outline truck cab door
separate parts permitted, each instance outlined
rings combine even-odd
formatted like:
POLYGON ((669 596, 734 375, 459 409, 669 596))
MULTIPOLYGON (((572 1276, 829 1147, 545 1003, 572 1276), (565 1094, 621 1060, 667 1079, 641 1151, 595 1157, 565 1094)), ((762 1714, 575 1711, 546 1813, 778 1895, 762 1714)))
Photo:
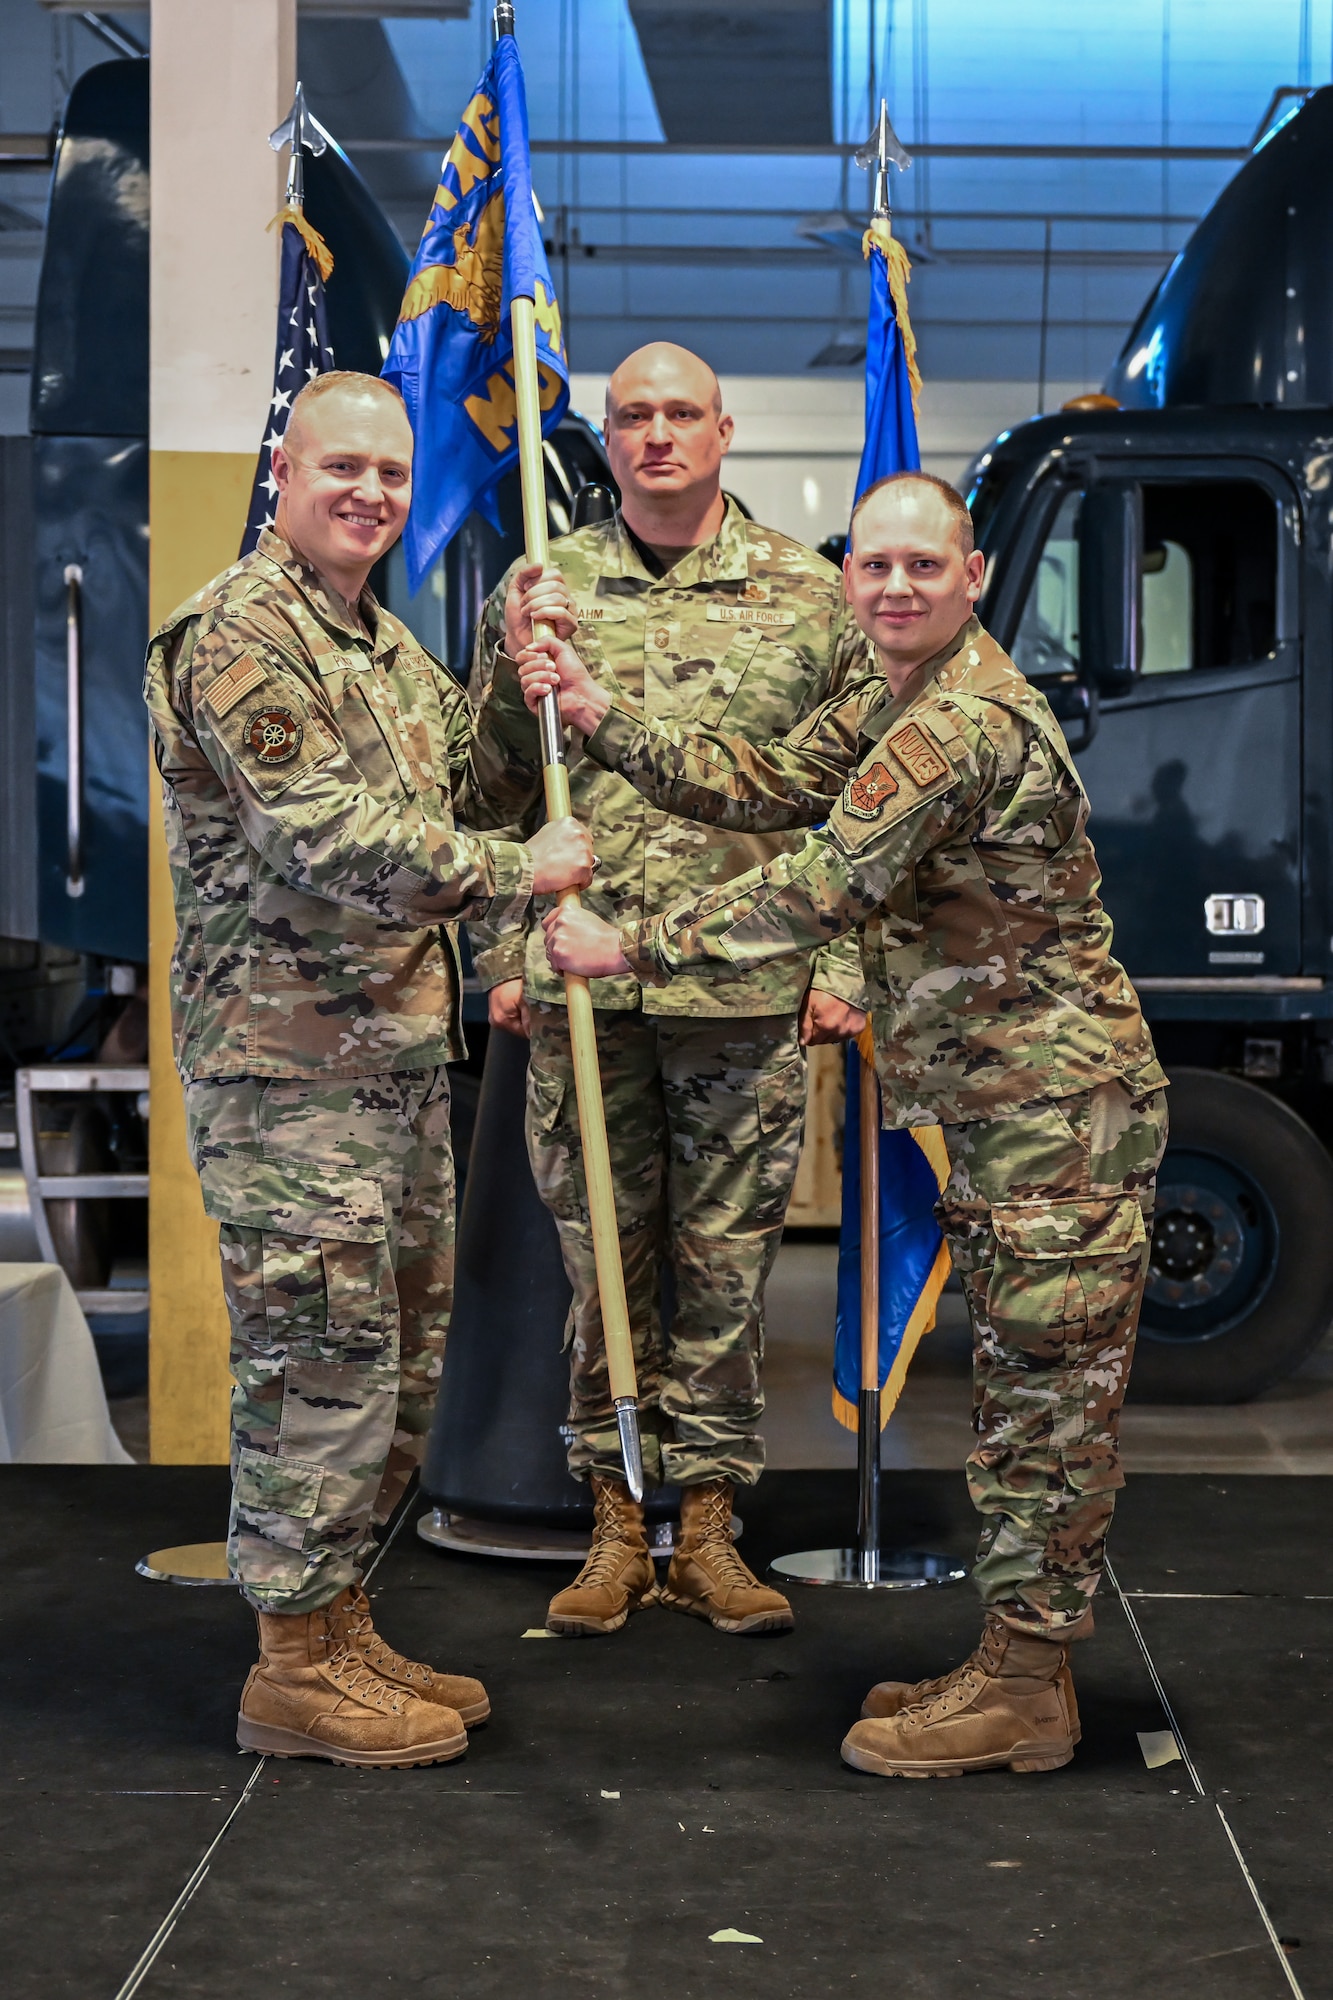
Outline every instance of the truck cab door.
POLYGON ((1120 958, 1133 976, 1224 978, 1296 975, 1301 971, 1301 700, 1295 495, 1272 468, 1255 462, 1165 458, 1103 464, 1043 495, 1043 524, 1024 587, 1008 590, 1008 650, 1026 676, 1051 690, 1092 803, 1091 827, 1120 958))

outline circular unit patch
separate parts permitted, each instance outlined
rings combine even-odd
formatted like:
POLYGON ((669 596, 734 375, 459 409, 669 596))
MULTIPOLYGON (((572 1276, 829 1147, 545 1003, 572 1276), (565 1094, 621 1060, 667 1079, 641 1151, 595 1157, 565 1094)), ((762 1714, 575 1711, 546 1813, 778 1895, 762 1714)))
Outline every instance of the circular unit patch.
POLYGON ((299 751, 303 734, 302 725, 288 708, 273 707, 256 712, 245 723, 244 740, 259 762, 266 765, 277 765, 289 761, 299 751))

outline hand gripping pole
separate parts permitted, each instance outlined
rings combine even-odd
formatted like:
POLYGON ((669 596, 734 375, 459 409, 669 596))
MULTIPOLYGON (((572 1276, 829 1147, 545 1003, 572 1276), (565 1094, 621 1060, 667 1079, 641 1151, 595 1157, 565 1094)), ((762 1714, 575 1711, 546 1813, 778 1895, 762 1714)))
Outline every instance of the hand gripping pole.
MULTIPOLYGON (((566 974, 564 982, 575 1077, 576 1095, 606 1356, 627 1484, 635 1500, 643 1499, 643 1468, 637 1414, 637 1384, 622 1265, 589 981, 566 974)), ((515 296, 510 307, 527 561, 545 566, 548 555, 545 483, 541 432, 533 299, 515 296)), ((550 820, 571 815, 571 799, 557 694, 547 696, 539 712, 546 811, 550 820)), ((579 904, 578 891, 572 887, 559 895, 559 904, 579 904)), ((546 636, 547 628, 538 625, 538 636, 546 636)))

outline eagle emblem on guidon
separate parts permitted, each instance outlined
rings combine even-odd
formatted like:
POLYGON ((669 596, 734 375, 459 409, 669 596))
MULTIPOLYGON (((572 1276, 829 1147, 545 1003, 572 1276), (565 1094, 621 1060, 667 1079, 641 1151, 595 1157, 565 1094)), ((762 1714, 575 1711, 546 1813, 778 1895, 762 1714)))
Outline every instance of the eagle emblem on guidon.
POLYGON ((849 784, 844 801, 845 809, 856 818, 870 819, 874 817, 882 805, 899 790, 897 781, 882 761, 877 760, 849 784))
POLYGON ((258 711, 247 720, 244 732, 244 740, 259 762, 265 765, 277 765, 289 761, 299 750, 303 733, 302 725, 289 709, 275 707, 258 711))

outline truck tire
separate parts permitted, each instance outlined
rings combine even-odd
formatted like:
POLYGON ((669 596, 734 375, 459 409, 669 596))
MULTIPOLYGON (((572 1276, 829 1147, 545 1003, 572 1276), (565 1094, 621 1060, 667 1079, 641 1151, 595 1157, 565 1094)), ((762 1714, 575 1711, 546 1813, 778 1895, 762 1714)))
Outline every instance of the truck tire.
POLYGON ((1249 1400, 1293 1371, 1333 1325, 1333 1160, 1307 1124, 1281 1100, 1237 1077, 1196 1069, 1174 1070, 1168 1095, 1171 1134, 1159 1178, 1152 1252, 1128 1394, 1139 1402, 1219 1404, 1249 1400))

